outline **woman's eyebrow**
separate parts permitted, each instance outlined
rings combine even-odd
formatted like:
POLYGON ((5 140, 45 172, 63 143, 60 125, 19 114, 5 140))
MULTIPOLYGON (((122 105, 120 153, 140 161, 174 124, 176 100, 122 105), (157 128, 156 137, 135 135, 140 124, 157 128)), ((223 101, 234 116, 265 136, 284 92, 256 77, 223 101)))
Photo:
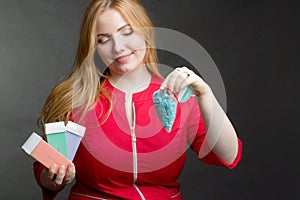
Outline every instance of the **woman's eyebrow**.
POLYGON ((125 25, 121 27, 117 30, 118 32, 127 27, 127 26, 131 27, 131 25, 129 24, 125 24, 125 25))
MULTIPOLYGON (((130 27, 132 26, 130 24, 126 24, 117 29, 117 33, 118 32, 125 28, 129 26, 130 27)), ((109 37, 111 35, 107 33, 99 33, 98 35, 97 33, 97 37, 101 36, 105 36, 109 37)))

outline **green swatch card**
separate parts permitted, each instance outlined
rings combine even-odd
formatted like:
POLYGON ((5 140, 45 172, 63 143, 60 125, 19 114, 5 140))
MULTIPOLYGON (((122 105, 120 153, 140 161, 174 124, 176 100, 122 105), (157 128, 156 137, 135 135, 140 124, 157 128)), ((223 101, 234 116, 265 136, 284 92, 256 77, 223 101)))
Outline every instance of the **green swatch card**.
POLYGON ((46 123, 45 126, 45 130, 47 141, 49 144, 62 154, 67 158, 68 158, 68 151, 66 137, 66 128, 64 122, 54 122, 52 123, 46 123))

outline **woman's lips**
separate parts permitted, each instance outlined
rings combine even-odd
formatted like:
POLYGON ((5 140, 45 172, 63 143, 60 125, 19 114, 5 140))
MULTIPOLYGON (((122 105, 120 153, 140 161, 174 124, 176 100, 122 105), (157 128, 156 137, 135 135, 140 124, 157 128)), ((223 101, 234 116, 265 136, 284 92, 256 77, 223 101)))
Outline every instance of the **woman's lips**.
POLYGON ((114 60, 117 61, 117 62, 123 64, 121 63, 126 63, 129 59, 132 54, 131 52, 130 54, 118 57, 118 58, 114 60))

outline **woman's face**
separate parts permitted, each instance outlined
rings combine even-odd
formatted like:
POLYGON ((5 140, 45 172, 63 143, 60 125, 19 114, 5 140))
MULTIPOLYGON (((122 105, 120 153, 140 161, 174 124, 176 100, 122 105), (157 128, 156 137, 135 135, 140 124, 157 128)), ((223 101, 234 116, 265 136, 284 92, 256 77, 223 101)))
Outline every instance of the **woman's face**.
POLYGON ((112 75, 116 74, 121 75, 133 71, 143 64, 144 64, 144 59, 146 52, 146 43, 143 37, 142 37, 135 32, 134 31, 129 23, 125 21, 123 17, 117 10, 113 9, 108 9, 99 15, 97 19, 96 29, 97 41, 97 49, 98 53, 103 61, 109 68, 112 75))

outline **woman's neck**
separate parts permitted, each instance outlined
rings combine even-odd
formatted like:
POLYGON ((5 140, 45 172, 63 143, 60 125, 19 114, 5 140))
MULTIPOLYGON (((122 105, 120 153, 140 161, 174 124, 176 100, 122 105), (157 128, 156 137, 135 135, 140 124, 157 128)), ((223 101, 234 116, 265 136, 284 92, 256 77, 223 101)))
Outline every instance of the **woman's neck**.
POLYGON ((151 80, 151 75, 146 66, 144 65, 143 65, 132 71, 122 75, 111 72, 111 76, 108 79, 113 86, 124 92, 128 94, 132 94, 143 90, 147 88, 151 80))

